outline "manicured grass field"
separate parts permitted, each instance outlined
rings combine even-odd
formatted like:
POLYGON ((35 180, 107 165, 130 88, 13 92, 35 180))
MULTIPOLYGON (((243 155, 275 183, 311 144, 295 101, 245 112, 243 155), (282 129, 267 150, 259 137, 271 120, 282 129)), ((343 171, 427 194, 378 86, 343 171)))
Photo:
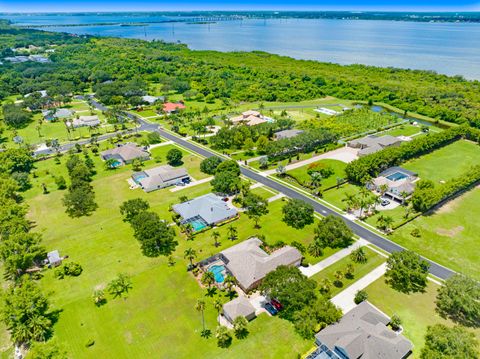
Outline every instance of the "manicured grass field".
POLYGON ((396 127, 390 130, 385 131, 380 133, 379 135, 404 136, 409 136, 420 133, 421 132, 421 128, 419 126, 415 126, 410 124, 403 124, 401 125, 396 127))
POLYGON ((344 200, 347 194, 358 194, 360 190, 360 187, 352 184, 347 183, 343 185, 338 188, 334 188, 330 190, 323 193, 323 199, 326 201, 343 210, 345 209, 345 204, 344 200))
POLYGON ((348 264, 352 264, 354 268, 354 278, 344 278, 340 281, 341 285, 332 285, 331 288, 330 295, 334 296, 345 289, 358 280, 369 273, 377 267, 386 261, 386 258, 368 247, 364 246, 365 253, 368 259, 367 263, 356 263, 351 260, 349 256, 345 257, 311 277, 313 279, 319 283, 324 279, 328 279, 331 283, 335 283, 336 279, 334 275, 335 271, 340 271, 344 273, 348 264))
MULTIPOLYGON (((424 336, 428 326, 440 323, 452 326, 452 321, 442 319, 435 311, 435 301, 438 285, 430 281, 425 293, 416 293, 408 295, 395 291, 385 284, 383 276, 366 288, 368 295, 368 300, 389 316, 396 314, 402 319, 404 331, 404 335, 411 340, 414 345, 413 353, 415 358, 419 358, 420 351, 424 344, 424 336)), ((480 337, 480 329, 474 331, 478 339, 480 337)))
POLYGON ((416 172, 420 178, 431 180, 438 185, 441 181, 446 181, 452 178, 457 177, 466 172, 472 166, 480 163, 480 149, 478 145, 472 142, 464 140, 460 140, 426 155, 406 163, 401 166, 407 169, 416 172))
POLYGON ((398 229, 390 236, 392 240, 454 270, 462 272, 480 279, 480 262, 478 256, 478 248, 480 244, 480 223, 477 219, 480 215, 480 188, 475 188, 448 203, 432 214, 420 216, 413 221, 398 229), (412 229, 418 229, 422 237, 416 238, 411 235, 412 229))
POLYGON ((251 192, 256 194, 260 196, 265 199, 271 198, 277 194, 277 192, 268 188, 269 187, 256 187, 258 188, 251 189, 251 192))
MULTIPOLYGON (((344 170, 347 164, 341 161, 329 159, 326 159, 315 162, 314 164, 321 164, 329 167, 335 172, 327 178, 323 178, 321 182, 321 188, 328 188, 336 185, 337 181, 337 178, 344 178, 345 174, 344 170)), ((295 178, 298 182, 303 183, 308 183, 311 181, 311 177, 307 171, 310 165, 307 165, 287 172, 287 174, 295 178)))
MULTIPOLYGON (((306 245, 313 238, 313 226, 300 230, 291 229, 281 222, 281 200, 270 203, 270 215, 261 219, 261 229, 254 229, 253 222, 243 215, 231 224, 238 228, 239 239, 233 242, 225 238, 228 225, 219 228, 221 247, 214 247, 211 237, 211 230, 197 235, 193 241, 187 241, 183 235, 177 234, 179 245, 172 257, 177 264, 169 267, 166 258, 148 258, 143 256, 130 228, 120 217, 119 207, 125 200, 139 197, 149 201, 152 209, 169 222, 172 214, 168 210, 170 204, 179 202, 179 196, 186 195, 191 198, 210 192, 210 185, 206 183, 177 192, 165 189, 146 194, 140 190, 129 190, 126 180, 131 172, 128 168, 115 171, 100 170, 92 183, 99 208, 89 217, 71 219, 65 214, 62 204, 63 191, 53 190, 44 196, 35 188, 26 194, 30 208, 29 218, 36 222, 35 231, 42 232, 47 250, 58 249, 62 255, 69 255, 70 259, 83 265, 83 272, 79 277, 60 280, 54 278, 52 270, 46 270, 40 284, 49 295, 53 308, 61 310, 59 319, 54 328, 56 338, 65 345, 70 355, 75 358, 107 357, 124 358, 160 357, 164 358, 181 357, 209 358, 216 357, 243 358, 246 352, 254 352, 261 358, 291 358, 308 350, 313 342, 303 340, 295 333, 291 324, 283 320, 262 315, 249 325, 250 336, 243 340, 234 339, 230 349, 217 348, 215 337, 205 339, 200 336, 201 327, 201 315, 193 308, 198 298, 206 299, 205 315, 207 328, 214 330, 216 326, 216 312, 213 306, 213 298, 207 297, 192 275, 186 271, 187 260, 183 258, 184 249, 191 247, 197 251, 199 260, 239 242, 254 234, 264 234, 269 244, 281 240, 287 243, 296 240, 306 245), (123 272, 131 275, 133 286, 126 299, 114 299, 109 295, 107 304, 99 308, 93 304, 92 295, 94 289, 103 287, 118 274, 123 272), (85 345, 91 338, 96 343, 88 349, 85 345)), ((55 165, 50 160, 39 163, 37 183, 47 182, 47 170, 57 173, 65 164, 55 165)), ((221 301, 228 300, 220 294, 221 301)), ((165 147, 158 147, 159 151, 164 151, 165 147)))

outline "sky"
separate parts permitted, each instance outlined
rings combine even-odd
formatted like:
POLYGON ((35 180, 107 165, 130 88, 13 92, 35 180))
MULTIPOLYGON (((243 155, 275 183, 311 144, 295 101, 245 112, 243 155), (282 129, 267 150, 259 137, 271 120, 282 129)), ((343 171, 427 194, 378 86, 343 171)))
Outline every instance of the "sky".
POLYGON ((175 1, 157 0, 107 0, 101 1, 93 0, 0 0, 0 12, 64 12, 87 11, 91 12, 102 11, 178 11, 201 10, 356 10, 411 11, 480 11, 480 0, 458 0, 454 1, 438 0, 419 0, 401 1, 395 0, 387 1, 369 0, 357 1, 347 0, 343 1, 327 0, 242 0, 238 1, 224 0, 191 0, 185 1, 179 0, 175 1))

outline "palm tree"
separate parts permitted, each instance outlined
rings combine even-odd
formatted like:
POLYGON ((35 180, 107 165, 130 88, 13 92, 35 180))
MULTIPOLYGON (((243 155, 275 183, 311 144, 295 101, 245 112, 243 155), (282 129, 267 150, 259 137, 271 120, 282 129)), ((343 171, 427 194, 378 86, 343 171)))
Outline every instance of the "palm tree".
POLYGON ((346 210, 348 211, 358 208, 358 200, 355 194, 351 193, 346 193, 344 199, 341 200, 346 203, 346 210))
POLYGON ((351 252, 350 256, 351 260, 355 262, 356 263, 366 263, 368 259, 364 250, 363 247, 359 247, 351 252))
POLYGON ((184 258, 188 259, 190 262, 190 266, 193 266, 193 260, 197 257, 195 249, 189 248, 184 251, 184 258))
POLYGON ((381 196, 382 196, 387 192, 389 188, 387 184, 383 184, 378 187, 378 191, 379 190, 381 196))
POLYGON ((334 283, 337 287, 341 287, 343 284, 341 280, 343 279, 344 275, 342 271, 338 270, 334 272, 335 281, 334 283))
POLYGON ((126 276, 128 275, 120 273, 117 278, 113 280, 109 283, 107 288, 109 293, 113 295, 115 297, 113 298, 118 297, 122 295, 124 293, 128 293, 128 291, 132 288, 132 284, 129 276, 126 276))
POLYGON ((322 175, 318 172, 312 172, 310 176, 311 178, 311 183, 314 188, 316 188, 320 186, 321 185, 322 175))
POLYGON ((308 253, 314 257, 319 257, 323 255, 323 249, 321 245, 318 242, 314 241, 308 247, 308 253))
POLYGON ((195 305, 195 310, 201 312, 202 318, 202 326, 204 332, 205 330, 205 324, 204 315, 205 305, 205 301, 201 299, 198 299, 195 305))
POLYGON ((322 294, 329 294, 330 292, 332 283, 331 282, 328 278, 323 278, 320 283, 320 287, 319 289, 322 294))
POLYGON ((202 284, 203 284, 209 287, 210 288, 215 282, 214 274, 210 271, 205 271, 201 279, 202 284))
POLYGON ((394 221, 394 219, 390 216, 386 216, 382 215, 377 219, 377 223, 379 227, 379 228, 383 229, 387 231, 390 229, 394 221))
POLYGON ((348 264, 347 264, 345 272, 345 277, 348 278, 352 279, 354 277, 354 273, 355 269, 353 265, 350 263, 348 264))
POLYGON ((220 237, 220 233, 217 231, 213 231, 211 236, 214 240, 214 246, 217 247, 219 246, 218 239, 220 237))
POLYGON ((336 188, 338 189, 343 182, 345 181, 344 178, 340 177, 337 177, 336 180, 336 188))
POLYGON ((221 310, 223 306, 221 301, 219 301, 221 300, 217 298, 213 301, 213 305, 216 311, 217 311, 217 315, 219 315, 221 310))
POLYGON ((402 198, 402 204, 405 204, 406 203, 406 199, 409 195, 408 192, 404 191, 403 190, 400 194, 400 195, 402 198))
POLYGON ((236 240, 238 236, 238 232, 237 228, 232 225, 231 224, 228 228, 228 239, 232 240, 232 241, 236 240))

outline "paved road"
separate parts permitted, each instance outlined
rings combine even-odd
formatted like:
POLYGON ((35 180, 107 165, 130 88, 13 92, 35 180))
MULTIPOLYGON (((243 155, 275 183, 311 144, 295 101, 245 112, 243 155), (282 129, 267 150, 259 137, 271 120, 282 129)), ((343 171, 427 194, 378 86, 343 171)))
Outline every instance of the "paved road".
MULTIPOLYGON (((288 197, 300 199, 312 205, 316 212, 324 216, 329 215, 341 216, 342 218, 355 234, 385 251, 391 253, 404 250, 404 248, 393 242, 371 231, 355 222, 344 217, 322 204, 284 185, 249 169, 241 167, 241 171, 243 175, 251 179, 283 193, 288 197)), ((156 126, 158 131, 161 136, 179 144, 188 149, 205 157, 211 157, 216 155, 214 153, 191 142, 188 142, 183 139, 163 130, 156 126)), ((430 273, 442 279, 446 279, 453 275, 453 271, 425 258, 430 264, 430 273)))
MULTIPOLYGON (((361 238, 373 244, 386 252, 391 253, 404 250, 404 248, 393 242, 371 231, 366 228, 334 211, 322 204, 284 185, 247 168, 241 166, 241 172, 244 176, 280 192, 291 198, 300 199, 310 204, 314 207, 315 211, 323 216, 328 215, 340 216, 352 230, 356 234, 361 238)), ((164 130, 157 124, 148 122, 127 112, 126 116, 139 124, 138 130, 151 132, 156 131, 163 137, 205 157, 209 157, 216 156, 216 154, 207 149, 196 144, 185 140, 164 130)), ((430 273, 442 279, 446 279, 453 275, 453 271, 425 258, 430 264, 430 273)), ((102 111, 108 110, 105 106, 91 98, 91 103, 98 109, 102 111)), ((62 146, 59 151, 64 152, 75 145, 70 143, 62 146)), ((105 140, 105 136, 115 136, 115 134, 109 134, 100 137, 105 140)), ((89 140, 77 142, 81 144, 89 143, 89 140)), ((51 148, 49 154, 54 152, 51 148)))

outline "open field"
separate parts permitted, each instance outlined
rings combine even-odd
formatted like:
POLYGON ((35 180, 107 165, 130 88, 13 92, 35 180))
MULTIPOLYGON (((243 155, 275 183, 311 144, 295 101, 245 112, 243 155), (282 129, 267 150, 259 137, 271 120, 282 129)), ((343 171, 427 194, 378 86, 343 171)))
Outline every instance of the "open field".
POLYGON ((454 270, 459 271, 480 279, 480 263, 478 259, 478 247, 480 243, 480 223, 477 219, 480 215, 480 188, 476 188, 449 202, 433 213, 421 216, 398 229, 391 236, 392 240, 454 270), (421 237, 416 239, 410 233, 415 228, 420 231, 421 237))
MULTIPOLYGON (((337 178, 344 178, 345 174, 344 170, 347 164, 341 161, 328 159, 324 159, 313 163, 325 166, 332 169, 334 173, 328 177, 322 179, 320 188, 324 189, 337 185, 337 178)), ((287 172, 287 174, 294 178, 301 184, 309 184, 311 181, 311 177, 307 171, 310 165, 304 166, 287 172)))
POLYGON ((474 143, 464 140, 459 140, 449 145, 432 152, 421 157, 405 163, 401 166, 418 174, 420 178, 431 180, 438 185, 441 181, 446 181, 452 178, 457 177, 466 172, 473 165, 480 163, 480 147, 474 143))
MULTIPOLYGON (((170 220, 169 204, 178 203, 181 194, 192 198, 210 192, 210 185, 206 183, 173 193, 166 189, 147 194, 140 190, 130 190, 126 181, 130 172, 129 168, 116 171, 100 170, 92 183, 99 208, 90 216, 72 220, 67 216, 61 203, 63 191, 54 190, 46 196, 33 189, 26 196, 31 209, 28 217, 36 222, 35 231, 43 233, 45 246, 49 250, 58 249, 62 255, 69 255, 70 259, 83 265, 83 273, 79 277, 60 280, 54 278, 52 270, 46 270, 40 283, 51 299, 53 308, 61 309, 60 318, 55 327, 55 337, 67 346, 69 354, 76 358, 105 357, 127 358, 132 357, 192 357, 201 358, 222 357, 243 358, 246 351, 256 353, 263 358, 290 358, 306 351, 313 344, 296 335, 291 324, 283 320, 262 315, 249 325, 250 336, 244 340, 234 339, 232 346, 227 350, 218 348, 214 337, 207 339, 201 338, 201 315, 193 308, 197 299, 204 298, 207 304, 205 315, 207 327, 214 330, 216 326, 213 298, 207 297, 190 273, 185 272, 187 262, 183 257, 184 250, 189 247, 194 248, 201 259, 235 244, 251 235, 259 233, 264 234, 269 244, 281 240, 288 243, 294 239, 306 245, 313 236, 313 225, 301 231, 285 226, 281 220, 282 200, 270 203, 270 214, 260 220, 261 229, 254 229, 253 222, 243 215, 231 224, 239 229, 239 239, 233 242, 225 238, 228 225, 219 228, 221 247, 215 248, 211 239, 211 230, 197 235, 193 241, 187 242, 183 235, 178 235, 179 246, 172 256, 177 264, 168 267, 166 258, 147 258, 141 254, 138 242, 134 238, 130 226, 122 221, 118 208, 124 200, 140 197, 149 200, 152 210, 166 220, 170 220), (124 272, 132 277, 133 287, 126 299, 114 299, 109 295, 107 304, 99 308, 95 307, 91 298, 94 289, 103 287, 118 274, 124 272), (84 345, 91 338, 95 343, 90 349, 84 345)), ((42 162, 45 171, 55 165, 50 160, 42 162)), ((39 174, 38 181, 43 181, 45 175, 41 169, 39 174)), ((220 292, 219 297, 223 302, 228 300, 220 292)), ((164 152, 166 146, 157 148, 164 152)))
MULTIPOLYGON (((368 295, 368 300, 389 316, 396 314, 403 320, 404 335, 414 343, 413 358, 419 358, 420 351, 424 344, 424 336, 426 332, 427 326, 439 323, 445 324, 450 326, 454 325, 451 321, 442 319, 435 311, 435 299, 438 285, 430 281, 425 293, 416 293, 408 295, 395 291, 385 284, 383 276, 366 288, 368 295)), ((477 337, 480 338, 480 328, 474 331, 477 337)))
POLYGON ((349 255, 345 257, 311 277, 313 279, 319 283, 324 279, 328 279, 331 283, 335 283, 336 279, 334 275, 335 271, 340 271, 345 274, 347 264, 352 264, 354 268, 354 274, 353 278, 344 278, 338 283, 339 285, 332 284, 330 294, 332 297, 339 293, 361 278, 386 261, 385 257, 374 251, 367 246, 363 246, 368 260, 366 263, 356 263, 351 260, 349 255))

